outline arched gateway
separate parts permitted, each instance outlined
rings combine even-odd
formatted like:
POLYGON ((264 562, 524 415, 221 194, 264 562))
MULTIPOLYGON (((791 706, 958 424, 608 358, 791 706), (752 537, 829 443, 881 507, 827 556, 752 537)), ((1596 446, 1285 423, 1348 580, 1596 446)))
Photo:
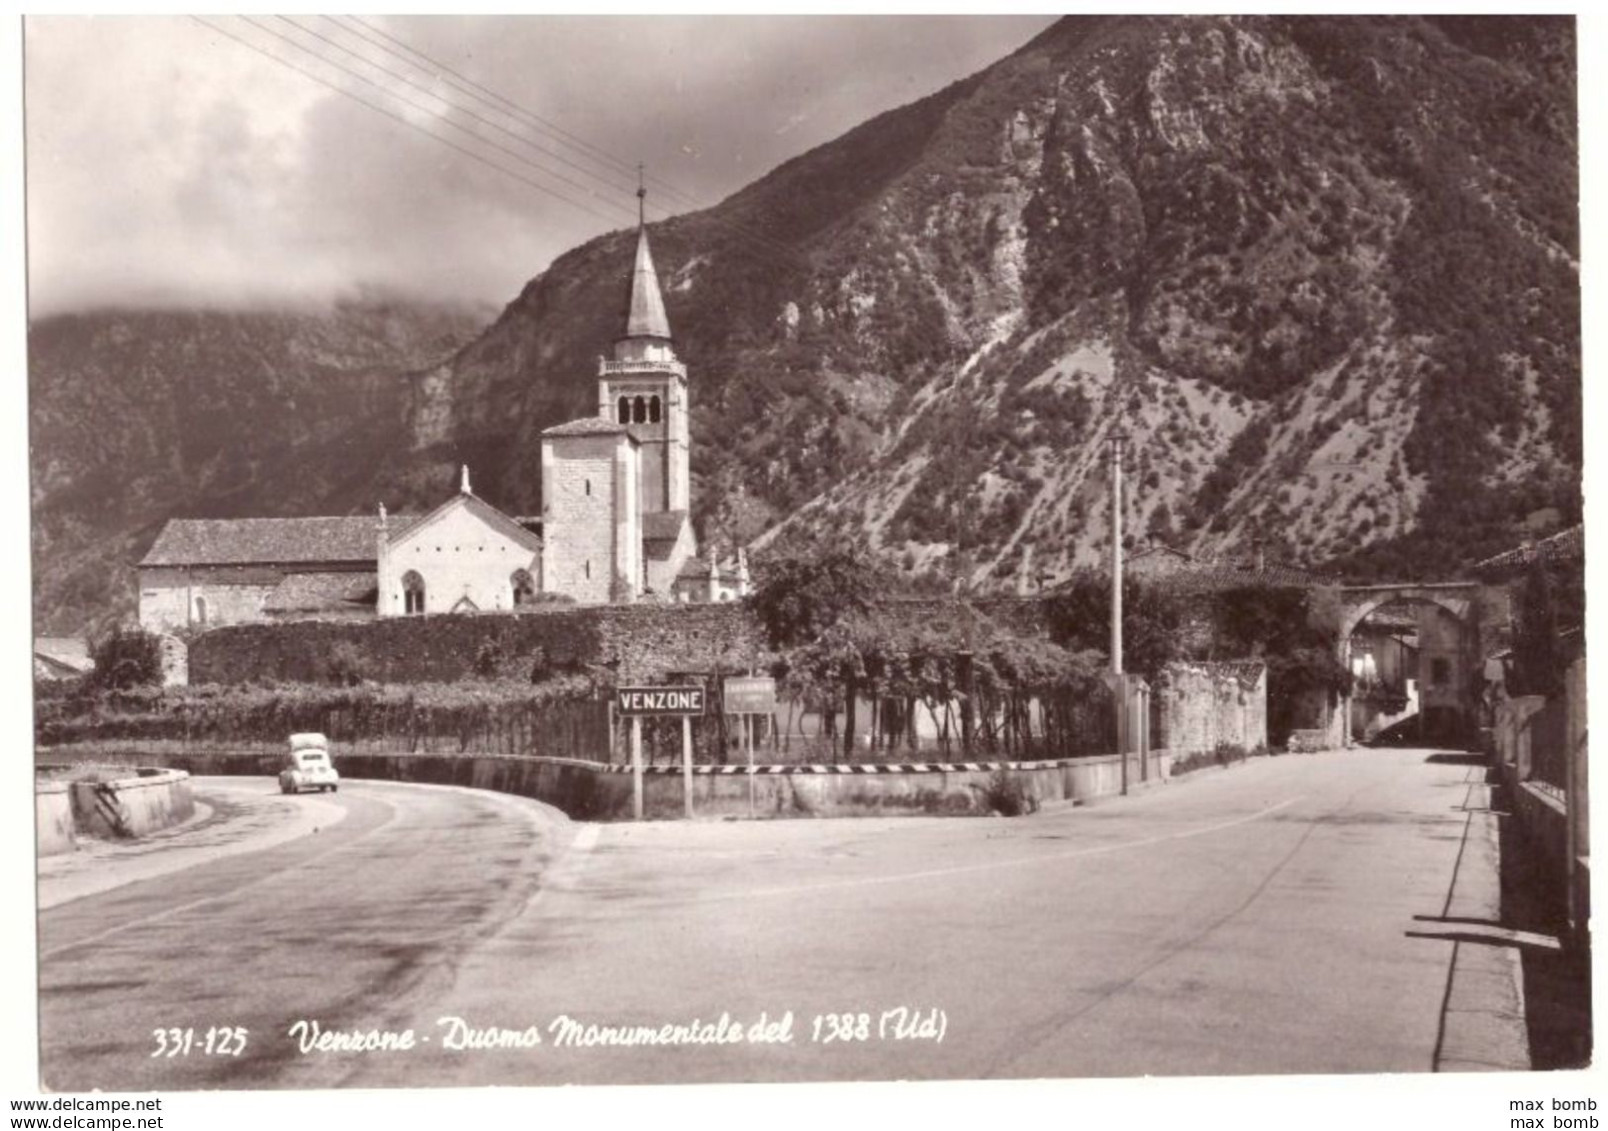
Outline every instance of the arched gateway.
POLYGON ((1333 738, 1343 745, 1371 736, 1373 728, 1395 716, 1416 714, 1425 741, 1447 743, 1471 741, 1479 724, 1483 666, 1480 633, 1485 586, 1473 581, 1440 583, 1408 583, 1341 587, 1342 611, 1338 640, 1339 658, 1357 681, 1331 728, 1333 738))

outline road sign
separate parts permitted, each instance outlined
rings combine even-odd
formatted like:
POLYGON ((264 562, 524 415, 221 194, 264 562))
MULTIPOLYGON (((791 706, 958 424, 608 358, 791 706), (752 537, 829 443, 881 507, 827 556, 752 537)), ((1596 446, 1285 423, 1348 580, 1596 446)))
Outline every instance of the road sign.
POLYGON ((702 715, 705 711, 705 689, 701 686, 652 686, 648 687, 621 687, 616 690, 616 709, 623 717, 666 717, 702 715))
POLYGON ((775 680, 770 677, 731 677, 724 680, 723 689, 723 709, 726 714, 743 715, 755 714, 770 715, 776 711, 776 696, 775 680))

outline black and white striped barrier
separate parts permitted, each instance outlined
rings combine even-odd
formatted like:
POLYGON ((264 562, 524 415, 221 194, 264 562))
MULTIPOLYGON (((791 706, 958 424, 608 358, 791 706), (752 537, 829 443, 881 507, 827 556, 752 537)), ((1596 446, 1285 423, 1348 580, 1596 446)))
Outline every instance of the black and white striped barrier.
MULTIPOLYGON (((728 776, 754 775, 758 776, 808 774, 833 775, 889 775, 925 773, 995 772, 1002 770, 1036 770, 1074 767, 1088 764, 1089 759, 1061 759, 1055 760, 1021 762, 1015 761, 991 762, 865 764, 814 764, 696 765, 691 768, 694 775, 728 776)), ((642 768, 645 774, 678 775, 685 772, 681 765, 649 765, 642 768)), ((630 774, 633 768, 627 764, 579 763, 590 765, 601 772, 630 774)))

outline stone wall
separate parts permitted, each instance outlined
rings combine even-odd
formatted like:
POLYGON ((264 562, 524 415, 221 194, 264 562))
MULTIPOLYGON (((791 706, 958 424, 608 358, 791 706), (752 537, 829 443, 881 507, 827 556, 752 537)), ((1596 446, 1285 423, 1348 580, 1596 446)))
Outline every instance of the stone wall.
POLYGON ((199 635, 190 644, 189 666, 191 683, 239 684, 256 681, 315 682, 325 677, 329 655, 338 647, 350 656, 362 677, 382 682, 450 682, 472 677, 483 648, 500 656, 498 673, 524 679, 537 663, 556 670, 595 671, 612 682, 651 682, 675 673, 742 670, 763 655, 763 630, 743 605, 641 605, 535 608, 528 612, 476 615, 428 615, 366 621, 306 621, 228 626, 199 635))
MULTIPOLYGON (((802 818, 807 817, 986 814, 990 809, 986 796, 1002 767, 1037 804, 1076 803, 1120 793, 1123 768, 1117 755, 1039 763, 992 763, 921 766, 913 770, 878 773, 839 767, 771 767, 751 775, 726 768, 700 767, 693 777, 694 815, 700 817, 802 818)), ((559 758, 526 758, 471 755, 337 754, 334 761, 343 779, 396 781, 486 789, 539 799, 581 820, 626 820, 633 815, 633 778, 622 766, 559 758)), ((684 816, 686 785, 680 770, 663 766, 643 775, 644 815, 650 819, 676 819, 684 816)), ((279 764, 272 756, 211 754, 173 756, 169 762, 197 775, 270 775, 279 764)), ((1130 755, 1127 768, 1130 789, 1165 785, 1171 776, 1171 752, 1153 751, 1145 761, 1130 755)))
POLYGON ((36 781, 36 839, 37 855, 42 856, 71 852, 77 850, 70 783, 66 781, 36 781))
POLYGON ((547 437, 542 442, 544 539, 541 570, 543 591, 562 594, 588 604, 609 602, 616 573, 636 588, 641 588, 641 535, 637 500, 639 451, 625 434, 547 437))
POLYGON ((140 570, 139 619, 141 626, 149 631, 172 632, 200 626, 204 610, 205 625, 223 625, 256 621, 264 618, 263 606, 284 576, 284 571, 261 567, 216 567, 160 568, 148 567, 140 570))
POLYGON ((1180 662, 1167 665, 1152 691, 1152 745, 1181 754, 1215 750, 1222 745, 1236 746, 1247 752, 1267 746, 1267 669, 1261 662, 1180 662))

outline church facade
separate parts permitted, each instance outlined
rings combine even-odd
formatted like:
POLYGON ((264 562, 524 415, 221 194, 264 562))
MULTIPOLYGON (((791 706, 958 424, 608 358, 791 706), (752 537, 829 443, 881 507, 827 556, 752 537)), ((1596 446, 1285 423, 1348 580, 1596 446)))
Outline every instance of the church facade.
POLYGON ((138 566, 140 625, 160 633, 242 622, 311 617, 351 618, 516 611, 556 597, 583 603, 658 601, 695 602, 737 600, 749 590, 747 563, 740 549, 732 560, 701 556, 690 518, 690 407, 686 366, 677 358, 644 224, 639 229, 623 334, 598 366, 596 415, 558 425, 541 433, 542 512, 539 518, 509 516, 473 493, 465 466, 458 493, 427 514, 362 516, 169 521, 138 566))

